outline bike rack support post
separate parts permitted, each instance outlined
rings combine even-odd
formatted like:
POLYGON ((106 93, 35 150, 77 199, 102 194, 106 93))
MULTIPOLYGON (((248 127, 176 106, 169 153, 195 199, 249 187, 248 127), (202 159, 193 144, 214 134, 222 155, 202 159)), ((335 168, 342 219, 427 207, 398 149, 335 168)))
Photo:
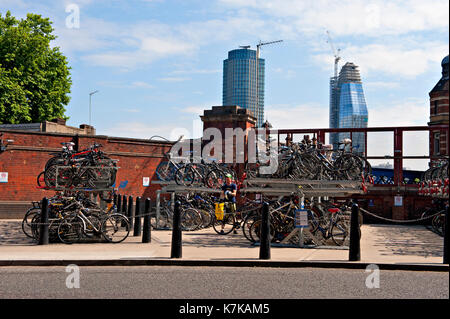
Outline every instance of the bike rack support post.
POLYGON ((144 219, 142 235, 142 243, 150 243, 151 241, 151 226, 150 207, 150 200, 148 197, 145 201, 144 215, 144 219))
POLYGON ((39 231, 39 238, 38 245, 48 245, 49 243, 49 218, 48 209, 49 211, 48 202, 49 204, 48 200, 45 196, 42 200, 41 205, 41 211, 39 231))
POLYGON ((260 242, 260 246, 259 259, 269 259, 271 258, 270 249, 270 222, 269 205, 266 201, 263 205, 262 210, 261 234, 260 242))
POLYGON ((134 228, 134 222, 133 217, 134 219, 133 212, 133 197, 131 196, 129 196, 128 201, 128 209, 127 214, 126 216, 128 217, 131 229, 133 226, 134 228))
POLYGON ((141 236, 141 210, 142 212, 141 205, 141 197, 137 197, 136 200, 135 208, 135 212, 134 227, 133 236, 141 236))
POLYGON ((360 238, 359 215, 359 208, 358 204, 354 203, 353 203, 351 211, 350 229, 350 233, 349 256, 349 261, 360 261, 360 238))
POLYGON ((448 255, 449 243, 449 237, 448 233, 449 227, 449 220, 448 216, 449 212, 449 208, 447 205, 447 207, 444 219, 444 243, 443 262, 445 264, 449 264, 448 255))
POLYGON ((171 258, 181 258, 182 256, 182 240, 181 219, 181 212, 180 208, 181 204, 179 200, 175 204, 175 206, 173 220, 172 240, 171 247, 171 258))
POLYGON ((157 190, 156 193, 156 222, 155 220, 156 225, 156 229, 160 228, 159 227, 160 209, 160 200, 161 190, 157 190))

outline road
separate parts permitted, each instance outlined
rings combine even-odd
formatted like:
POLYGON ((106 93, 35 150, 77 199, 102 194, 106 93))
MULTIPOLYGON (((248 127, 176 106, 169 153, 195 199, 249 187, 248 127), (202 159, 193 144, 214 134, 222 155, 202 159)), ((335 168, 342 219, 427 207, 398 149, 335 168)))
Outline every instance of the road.
MULTIPOLYGON (((363 270, 300 268, 261 268, 150 266, 135 266, 129 267, 74 267, 67 269, 63 267, 0 267, 0 298, 50 299, 57 298, 98 298, 105 299, 118 298, 185 299, 310 299, 343 298, 348 299, 361 298, 402 299, 407 298, 434 299, 449 298, 449 275, 445 272, 393 271, 383 270, 379 271, 379 288, 368 288, 366 284, 367 276, 373 276, 377 273, 363 270)), ((372 287, 378 282, 372 279, 372 287)))

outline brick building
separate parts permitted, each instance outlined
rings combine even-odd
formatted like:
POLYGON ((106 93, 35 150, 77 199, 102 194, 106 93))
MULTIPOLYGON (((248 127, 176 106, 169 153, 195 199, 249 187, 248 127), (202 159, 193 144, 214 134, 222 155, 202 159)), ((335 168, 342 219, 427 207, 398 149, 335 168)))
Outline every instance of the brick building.
POLYGON ((159 189, 159 185, 143 186, 143 177, 148 177, 152 180, 156 180, 155 169, 164 157, 165 153, 169 151, 174 142, 155 141, 127 138, 121 138, 97 135, 83 135, 13 130, 0 129, 1 139, 3 146, 0 152, 0 173, 7 173, 6 178, 0 184, 0 218, 21 218, 32 201, 40 201, 44 196, 49 197, 54 195, 53 191, 38 189, 37 184, 37 176, 44 168, 45 164, 50 157, 49 153, 61 150, 61 142, 74 142, 80 151, 95 143, 103 145, 102 150, 112 158, 119 160, 118 164, 119 168, 116 181, 116 186, 123 185, 119 189, 119 193, 128 195, 155 198, 155 191, 159 189))
MULTIPOLYGON (((438 125, 449 125, 449 56, 447 55, 442 61, 442 77, 435 86, 429 93, 430 99, 430 122, 427 124, 432 127, 438 125)), ((445 131, 444 131, 438 129, 430 131, 430 155, 437 156, 449 155, 448 144, 449 146, 449 138, 445 131)))

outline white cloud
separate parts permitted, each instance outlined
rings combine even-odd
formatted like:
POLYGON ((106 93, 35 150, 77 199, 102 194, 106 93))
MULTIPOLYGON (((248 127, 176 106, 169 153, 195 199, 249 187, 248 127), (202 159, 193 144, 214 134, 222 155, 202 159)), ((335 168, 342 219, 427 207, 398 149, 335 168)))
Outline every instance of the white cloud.
POLYGON ((325 128, 329 126, 328 119, 328 107, 313 103, 307 104, 293 106, 280 106, 274 105, 265 107, 265 118, 272 124, 273 128, 285 129, 302 128, 325 128))
POLYGON ((186 77, 166 77, 162 78, 159 78, 160 81, 169 82, 182 82, 190 80, 190 78, 186 77))
POLYGON ((176 125, 165 125, 157 126, 141 122, 120 122, 122 123, 117 123, 105 129, 97 129, 97 134, 101 135, 105 135, 117 137, 127 137, 144 139, 148 139, 154 135, 159 135, 166 138, 170 140, 170 132, 175 129, 176 129, 176 125))
POLYGON ((405 34, 409 32, 439 29, 444 31, 448 29, 449 13, 449 3, 445 0, 426 1, 412 0, 397 1, 387 0, 373 0, 369 2, 364 0, 342 0, 338 1, 326 0, 268 0, 263 2, 246 0, 220 0, 226 7, 237 8, 250 8, 254 12, 259 12, 280 19, 287 25, 291 25, 298 31, 311 34, 321 33, 326 29, 332 30, 335 35, 360 35, 378 37, 394 34, 405 34))
MULTIPOLYGON (((448 53, 448 44, 430 41, 402 44, 372 44, 360 46, 353 45, 345 48, 345 50, 341 55, 342 57, 340 67, 346 62, 352 62, 359 66, 362 77, 366 77, 370 73, 382 72, 387 74, 409 78, 415 77, 426 72, 433 63, 440 62, 444 56, 448 53)), ((328 69, 333 62, 333 57, 328 53, 321 53, 313 56, 313 59, 324 68, 328 69)))
POLYGON ((368 124, 370 127, 383 126, 396 126, 427 125, 427 121, 429 120, 429 103, 427 97, 424 97, 423 100, 419 99, 414 99, 403 101, 393 101, 389 104, 377 105, 370 105, 368 110, 369 116, 368 124))

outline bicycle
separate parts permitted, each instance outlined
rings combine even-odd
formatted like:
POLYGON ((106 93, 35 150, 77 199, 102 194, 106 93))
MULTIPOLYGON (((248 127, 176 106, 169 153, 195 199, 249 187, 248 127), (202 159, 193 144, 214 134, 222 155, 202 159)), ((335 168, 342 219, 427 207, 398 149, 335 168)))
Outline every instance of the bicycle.
POLYGON ((96 235, 101 236, 110 243, 119 243, 123 241, 128 237, 130 230, 130 223, 127 217, 121 214, 117 213, 108 214, 103 216, 91 213, 89 213, 89 210, 81 206, 81 207, 72 213, 65 215, 58 227, 58 237, 63 243, 70 244, 79 241, 83 235, 87 237, 92 237, 96 235))

